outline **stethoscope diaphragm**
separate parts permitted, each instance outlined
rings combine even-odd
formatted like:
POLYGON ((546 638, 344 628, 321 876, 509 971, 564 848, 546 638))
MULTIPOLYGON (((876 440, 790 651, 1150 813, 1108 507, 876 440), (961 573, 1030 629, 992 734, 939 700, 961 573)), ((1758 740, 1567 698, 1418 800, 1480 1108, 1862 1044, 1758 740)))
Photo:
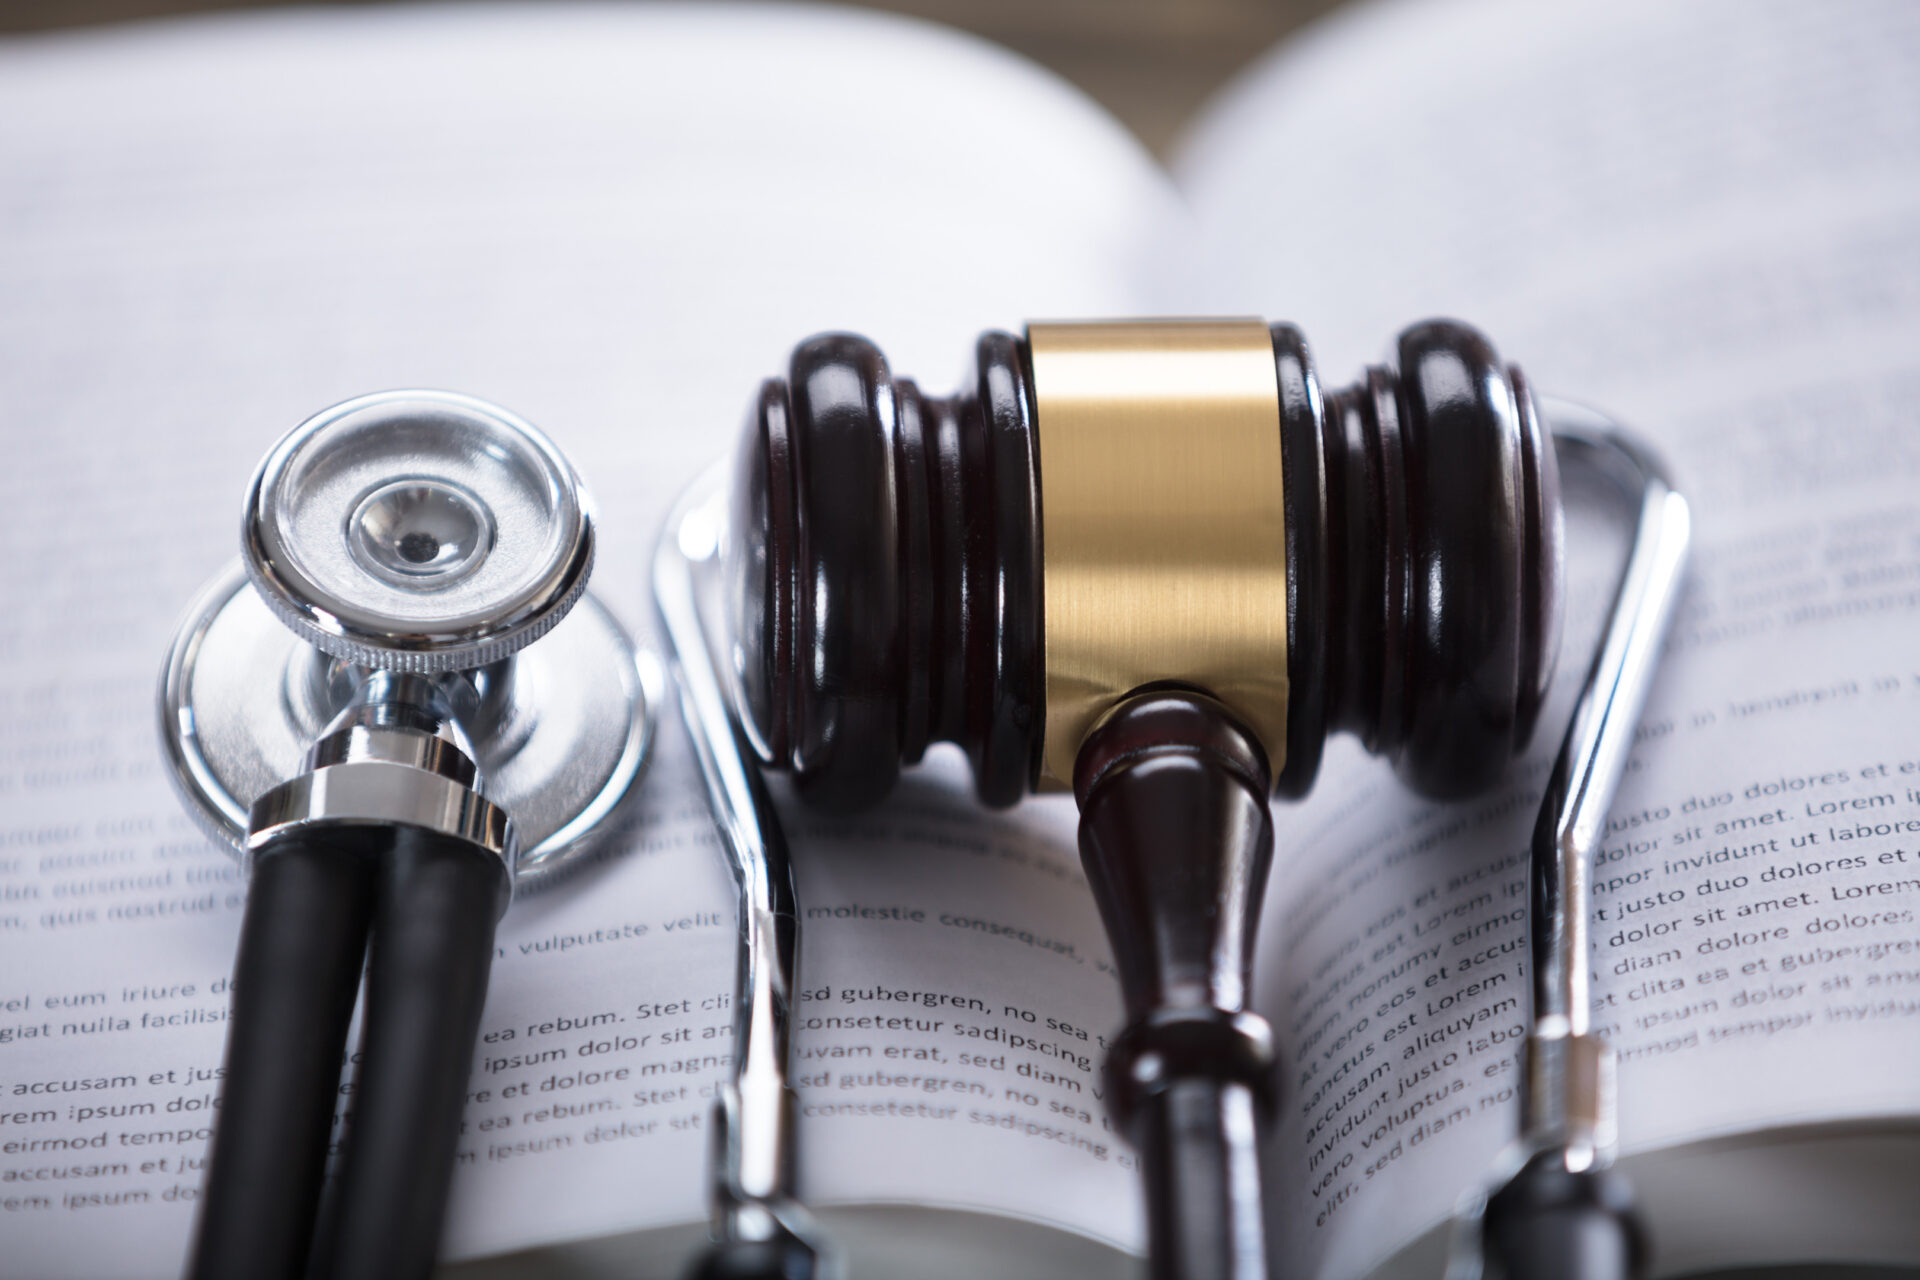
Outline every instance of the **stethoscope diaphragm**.
POLYGON ((319 413, 286 436, 263 461, 250 486, 242 525, 243 554, 202 590, 176 634, 159 691, 161 731, 176 788, 203 830, 238 853, 246 848, 249 811, 258 798, 301 770, 306 751, 340 710, 367 669, 414 672, 442 681, 461 712, 489 798, 513 815, 519 838, 517 882, 546 874, 589 844, 641 773, 664 680, 660 666, 595 599, 583 594, 594 545, 591 506, 565 457, 537 428, 502 409, 452 392, 405 390, 360 397, 319 413))

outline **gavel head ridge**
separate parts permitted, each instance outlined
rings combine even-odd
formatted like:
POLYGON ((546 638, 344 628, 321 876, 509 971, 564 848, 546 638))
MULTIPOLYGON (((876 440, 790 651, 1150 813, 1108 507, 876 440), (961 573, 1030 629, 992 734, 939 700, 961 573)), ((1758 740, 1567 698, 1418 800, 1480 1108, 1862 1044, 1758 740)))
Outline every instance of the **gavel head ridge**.
POLYGON ((827 810, 847 812, 877 801, 935 740, 965 748, 983 801, 1005 807, 1030 791, 1070 788, 1076 755, 1105 712, 1139 688, 1182 687, 1214 698, 1265 752, 1276 794, 1298 797, 1311 787, 1329 731, 1351 731, 1423 794, 1450 798, 1486 787, 1528 739, 1551 674, 1557 643, 1562 555, 1556 456, 1525 378, 1475 330, 1450 320, 1420 323, 1399 334, 1390 360, 1341 390, 1323 390, 1300 331, 1249 319, 1050 324, 981 335, 960 391, 939 399, 894 374, 875 345, 849 333, 817 335, 794 350, 786 376, 762 383, 736 462, 729 548, 733 654, 747 732, 765 764, 792 772, 802 797, 827 810))

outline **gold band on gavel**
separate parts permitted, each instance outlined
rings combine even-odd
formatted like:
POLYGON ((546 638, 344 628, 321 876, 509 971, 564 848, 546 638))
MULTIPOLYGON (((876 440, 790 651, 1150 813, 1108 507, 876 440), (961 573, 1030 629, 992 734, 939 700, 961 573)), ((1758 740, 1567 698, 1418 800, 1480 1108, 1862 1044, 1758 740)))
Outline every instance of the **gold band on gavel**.
POLYGON ((1284 766, 1288 691, 1287 582, 1279 393, 1270 333, 1259 319, 1032 324, 1028 327, 1039 437, 1044 610, 1045 728, 1040 787, 1071 787, 1076 754, 1098 719, 1122 696, 1151 681, 1175 681, 1200 688, 1226 705, 1261 740, 1275 775, 1284 766))

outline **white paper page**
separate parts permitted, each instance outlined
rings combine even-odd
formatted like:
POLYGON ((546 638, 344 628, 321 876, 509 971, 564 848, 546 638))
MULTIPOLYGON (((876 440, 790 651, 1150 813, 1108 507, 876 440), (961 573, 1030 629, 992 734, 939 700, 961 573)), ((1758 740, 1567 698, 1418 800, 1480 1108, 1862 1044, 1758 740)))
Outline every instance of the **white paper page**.
MULTIPOLYGON (((1179 173, 1205 230, 1178 307, 1277 314, 1304 325, 1329 385, 1343 385, 1411 319, 1449 313, 1478 323, 1545 388, 1605 406, 1658 441, 1696 506, 1695 574, 1600 861, 1594 930, 1595 1022, 1620 1051, 1621 1134, 1627 1153, 1762 1125, 1913 1113, 1920 1105, 1912 1052, 1920 1036, 1920 665, 1920 398, 1920 10, 1901 4, 1463 3, 1363 9, 1250 72, 1192 138, 1179 173)), ((1526 1019, 1524 852, 1538 793, 1593 632, 1594 567, 1619 551, 1584 517, 1570 532, 1583 572, 1554 712, 1508 790, 1458 808, 1422 805, 1355 749, 1333 756, 1313 799, 1283 818, 1263 955, 1266 999, 1293 1071, 1274 1165, 1284 1275, 1361 1276, 1447 1212, 1515 1128, 1515 1051, 1526 1019)), ((1780 1260, 1778 1234, 1699 1222, 1663 1266, 1780 1260)), ((1872 1237, 1803 1236, 1801 1247, 1832 1256, 1920 1257, 1908 1214, 1872 1237)), ((1680 1239, 1681 1196, 1648 1205, 1657 1241, 1680 1239)))
MULTIPOLYGON (((233 863, 186 822, 161 771, 153 687, 173 626, 191 596, 233 553, 243 484, 268 445, 310 413, 350 395, 400 384, 455 387, 523 412, 568 449, 596 496, 603 525, 595 587, 629 626, 652 633, 644 576, 656 527, 680 484, 729 447, 754 388, 804 335, 833 325, 866 332, 931 390, 959 373, 977 331, 1036 315, 1138 311, 1129 271, 1173 201, 1164 177, 1121 129, 1055 80, 983 45, 918 25, 825 10, 543 8, 289 14, 0 43, 0 662, 0 1254, 10 1277, 170 1274, 184 1255, 221 1050, 224 995, 244 890, 233 863)), ((1099 1045, 1047 1024, 1108 1030, 1119 1006, 1059 805, 983 821, 957 770, 933 770, 872 819, 830 829, 799 817, 794 831, 807 905, 904 914, 808 918, 802 1008, 803 1101, 804 1181, 816 1201, 941 1201, 1022 1214, 1130 1246, 1136 1239, 1133 1182, 1091 1096, 1099 1045), (871 1013, 915 1018, 883 1033, 814 1021, 871 1013), (871 1060, 812 1057, 854 1043, 874 1046, 871 1060)), ((560 888, 517 903, 503 924, 448 1231, 454 1256, 704 1217, 708 1103, 728 1048, 732 901, 675 709, 668 708, 630 842, 560 888)))

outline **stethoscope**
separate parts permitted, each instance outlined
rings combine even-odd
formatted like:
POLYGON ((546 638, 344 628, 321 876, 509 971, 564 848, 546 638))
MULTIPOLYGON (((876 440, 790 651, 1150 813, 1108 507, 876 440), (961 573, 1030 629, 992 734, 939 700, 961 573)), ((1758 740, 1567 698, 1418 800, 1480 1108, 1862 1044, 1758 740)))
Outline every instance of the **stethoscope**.
MULTIPOLYGON (((252 875, 237 967, 223 1108, 213 1147, 191 1275, 424 1275, 434 1256, 497 921, 517 883, 546 874, 605 834, 644 762, 657 693, 649 661, 584 590, 594 544, 585 496, 567 463, 535 428, 495 407, 442 392, 392 392, 337 405, 294 430, 265 459, 247 495, 242 558, 201 595, 176 638, 161 691, 162 732, 179 791, 202 826, 245 856, 252 875), (367 989, 353 1125, 334 1184, 322 1190, 340 1063, 363 967, 367 989)), ((1629 1276, 1644 1262, 1643 1235, 1614 1170, 1612 1059, 1586 1023, 1588 870, 1683 577, 1688 510, 1652 454, 1601 416, 1553 402, 1542 407, 1563 464, 1594 469, 1640 507, 1632 554, 1545 798, 1533 852, 1533 1019, 1518 1152, 1497 1189, 1462 1206, 1461 1256, 1510 1275, 1629 1276)), ((654 558, 654 589, 701 772, 739 897, 734 1071, 717 1104, 712 1185, 715 1245, 695 1265, 699 1276, 835 1275, 843 1262, 797 1194, 790 1016, 801 940, 793 870, 764 778, 768 734, 742 659, 742 535, 734 475, 723 467, 700 480, 676 506, 654 558)), ((1147 1159, 1158 1203, 1174 1205, 1178 1253, 1154 1238, 1156 1275, 1264 1275, 1264 1252, 1222 1242, 1260 1215, 1257 1175, 1218 1204, 1201 1204, 1147 1159)), ((1174 733, 1217 710, 1205 694, 1153 687, 1095 728, 1104 763, 1083 782, 1083 808, 1174 733)), ((1198 1056, 1154 1070, 1259 1076, 1261 1023, 1247 1015, 1224 1023, 1226 1066, 1198 1056)), ((1019 346, 991 335, 980 347, 987 413, 1019 413, 1019 346)), ((1258 758, 1254 733, 1213 740, 1206 728, 1172 757, 1258 758)), ((1251 1121, 1185 1137, 1246 1154, 1258 1144, 1251 1121)), ((1276 326, 1282 383, 1309 365, 1276 326)), ((1263 814, 1265 775, 1242 786, 1263 814)), ((1330 399, 1355 416, 1387 411, 1330 399)))
MULTIPOLYGON (((1649 1255, 1644 1228, 1616 1169, 1614 1059, 1588 1017, 1590 871, 1681 588, 1690 538, 1690 510, 1655 454, 1607 417, 1571 404, 1543 400, 1539 412, 1561 465, 1590 471, 1611 486, 1637 515, 1632 544, 1599 647, 1584 681, 1542 802, 1531 850, 1530 961, 1534 1000, 1521 1097, 1520 1134, 1488 1185, 1474 1189, 1458 1209, 1450 1274, 1618 1280, 1644 1275, 1649 1255)), ((801 1204, 795 1183, 795 1100, 788 1063, 800 941, 794 870, 762 770, 797 767, 768 741, 765 689, 753 689, 752 627, 786 628, 790 622, 738 601, 743 573, 758 591, 782 553, 767 535, 780 489, 765 478, 798 433, 789 428, 805 379, 829 366, 846 383, 845 369, 885 368, 857 339, 820 339, 796 351, 792 387, 762 389, 760 435, 689 488, 669 518, 654 559, 654 596, 671 645, 682 706, 738 893, 739 931, 735 1075, 718 1108, 711 1183, 715 1244, 692 1272, 698 1276, 795 1277, 835 1273, 838 1252, 801 1204), (841 342, 840 355, 815 351, 822 342, 841 342)), ((1257 1225, 1261 1211, 1257 1171, 1227 1184, 1220 1200, 1182 1199, 1178 1161, 1227 1154, 1243 1171, 1257 1169, 1255 1122, 1250 1118, 1143 1152, 1151 1211, 1175 1215, 1150 1226, 1150 1272, 1158 1278, 1252 1280, 1267 1273, 1257 1225)), ((883 417, 942 421, 1020 409, 1019 388, 990 405, 995 380, 980 373, 980 407, 944 408, 903 383, 883 417)), ((981 339, 979 366, 1033 379, 1034 359, 1005 334, 981 339)), ((1274 327, 1284 381, 1291 331, 1274 327)), ((1145 735, 1106 757, 1153 750, 1145 735)), ((1083 852, 1089 839, 1083 778, 1083 852)))
POLYGON ((236 964, 223 1093, 188 1273, 194 1277, 424 1277, 436 1253, 497 926, 517 887, 552 873, 609 833, 647 758, 661 669, 585 590, 596 544, 588 495, 560 451, 527 421, 479 400, 437 391, 397 391, 357 398, 321 412, 282 438, 257 469, 245 500, 241 556, 194 601, 173 642, 159 692, 160 732, 176 788, 199 826, 242 858, 251 874, 236 964), (333 1180, 324 1178, 346 1042, 364 971, 365 993, 351 1123, 333 1180))

